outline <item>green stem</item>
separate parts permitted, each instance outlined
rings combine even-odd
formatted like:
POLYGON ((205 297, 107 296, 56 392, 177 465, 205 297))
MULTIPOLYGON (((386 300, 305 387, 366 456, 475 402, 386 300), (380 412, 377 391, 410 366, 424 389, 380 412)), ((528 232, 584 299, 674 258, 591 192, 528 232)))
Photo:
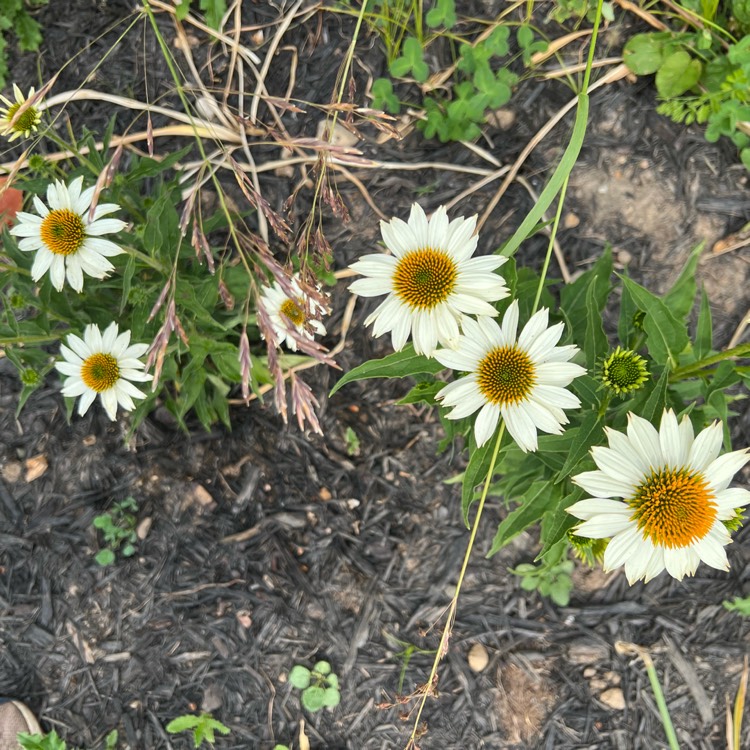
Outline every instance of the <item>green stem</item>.
POLYGON ((645 665, 663 726, 671 750, 680 750, 676 735, 669 712, 659 681, 655 668, 649 654, 642 649, 639 649, 639 653, 645 665))
POLYGON ((24 345, 33 344, 42 344, 53 343, 59 341, 61 337, 55 336, 35 335, 37 336, 24 336, 4 338, 0 338, 0 346, 10 346, 20 344, 24 345))
POLYGON ((505 423, 501 422, 489 467, 468 543, 453 597, 448 608, 448 616, 426 685, 422 696, 409 740, 407 744, 407 750, 416 748, 415 744, 419 727, 419 723, 427 698, 432 691, 432 686, 436 683, 438 666, 448 649, 448 645, 457 608, 458 600, 478 530, 489 488, 505 431, 505 423))
POLYGON ((697 362, 675 369, 670 378, 672 382, 681 380, 698 375, 701 370, 729 359, 737 357, 745 357, 750 355, 750 344, 742 344, 735 347, 697 361, 697 362))

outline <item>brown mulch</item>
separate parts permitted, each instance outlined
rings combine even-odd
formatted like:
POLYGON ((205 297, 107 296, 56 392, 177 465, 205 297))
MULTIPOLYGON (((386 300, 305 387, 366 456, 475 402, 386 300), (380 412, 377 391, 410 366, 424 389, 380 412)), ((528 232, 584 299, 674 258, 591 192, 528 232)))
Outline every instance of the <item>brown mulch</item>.
MULTIPOLYGON (((458 449, 436 454, 442 430, 434 412, 394 403, 409 388, 407 383, 371 381, 350 385, 326 402, 337 373, 317 368, 310 379, 322 404, 323 437, 302 435, 260 404, 232 411, 233 431, 180 433, 168 413, 157 410, 127 442, 127 424, 111 423, 97 407, 67 423, 58 384, 52 375, 16 420, 17 378, 7 359, 0 361, 0 694, 22 698, 73 747, 97 748, 111 729, 120 731, 120 748, 190 748, 187 736, 169 737, 163 727, 186 712, 210 711, 233 730, 217 747, 270 749, 275 742, 295 744, 302 718, 313 748, 365 750, 403 747, 409 732, 408 709, 396 696, 406 645, 434 650, 467 542, 456 485, 444 483, 464 467, 458 449), (93 559, 102 541, 92 527, 93 518, 127 496, 136 498, 143 537, 134 556, 102 569, 93 559), (328 659, 342 681, 342 703, 336 710, 307 715, 284 678, 292 665, 328 659), (361 447, 351 456, 346 429, 356 432, 361 447)), ((750 639, 750 621, 724 609, 722 601, 750 593, 750 531, 742 530, 729 550, 732 569, 725 575, 702 566, 696 578, 679 583, 663 576, 647 586, 628 587, 623 577, 579 569, 571 605, 561 608, 521 589, 508 568, 534 559, 537 540, 525 533, 492 561, 482 558, 505 507, 497 498, 490 503, 464 589, 449 653, 440 668, 439 697, 427 703, 422 748, 654 748, 667 746, 643 664, 614 650, 620 640, 651 649, 683 748, 723 748, 725 697, 734 693, 750 639), (478 675, 468 667, 467 650, 477 642, 488 650, 489 666, 478 675)), ((658 291, 673 280, 692 245, 704 238, 710 244, 750 220, 746 174, 727 145, 707 145, 698 130, 680 128, 653 113, 653 93, 647 81, 617 83, 594 96, 589 137, 571 183, 568 210, 581 222, 560 235, 569 268, 585 268, 609 242, 634 277, 658 291)), ((132 10, 127 3, 57 0, 39 15, 45 27, 44 71, 52 71, 132 10)), ((327 102, 351 25, 325 16, 323 35, 310 26, 291 30, 290 38, 300 51, 297 88, 307 100, 327 102)), ((424 208, 434 208, 472 183, 453 172, 363 174, 372 197, 385 212, 403 215, 422 187, 424 208)), ((511 102, 517 121, 511 132, 490 131, 482 145, 503 162, 512 160, 533 133, 571 95, 560 83, 525 83, 511 102)), ((742 252, 703 261, 700 274, 713 299, 717 346, 725 343, 750 304, 742 252)), ((378 237, 376 217, 354 188, 342 180, 338 183, 353 218, 351 226, 328 226, 339 269, 373 247, 378 237)), ((135 34, 113 53, 113 61, 96 73, 98 88, 143 95, 143 34, 135 34)), ((414 135, 399 143, 362 146, 386 160, 485 164, 459 144, 441 145, 414 135)), ((532 201, 523 187, 513 186, 482 233, 480 251, 490 252, 508 235, 532 201)), ((372 305, 359 303, 347 345, 338 360, 344 371, 388 350, 388 341, 372 341, 360 324, 372 305)), ((522 172, 538 190, 567 135, 562 127, 533 156, 522 172)), ((60 89, 76 86, 117 35, 111 30, 63 74, 60 89)), ((406 665, 403 691, 415 691, 427 678, 433 657, 417 653, 406 665)), ((360 93, 365 89, 364 69, 383 70, 377 43, 363 38, 356 75, 360 93)), ((92 129, 103 126, 112 113, 89 102, 70 109, 92 129)), ((329 343, 337 342, 347 293, 343 282, 335 292, 329 343)), ((14 64, 17 82, 36 83, 35 57, 22 55, 14 64)), ((164 92, 170 84, 148 46, 150 90, 164 92)), ((480 213, 496 189, 490 185, 455 210, 480 213)), ((518 261, 537 264, 545 241, 542 237, 525 244, 518 261)), ((269 196, 283 201, 290 186, 278 177, 268 179, 269 196)), ((750 443, 747 415, 743 412, 735 428, 738 446, 750 443)), ((255 20, 274 17, 269 5, 246 10, 255 20)), ((299 134, 314 134, 313 123, 298 122, 299 134)), ((271 82, 284 92, 282 71, 271 82)))

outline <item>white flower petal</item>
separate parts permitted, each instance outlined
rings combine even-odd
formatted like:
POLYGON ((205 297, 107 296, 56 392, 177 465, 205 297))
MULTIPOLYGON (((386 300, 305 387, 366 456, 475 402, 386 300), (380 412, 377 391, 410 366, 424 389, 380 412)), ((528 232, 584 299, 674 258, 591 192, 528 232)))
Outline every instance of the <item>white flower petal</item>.
POLYGON ((723 438, 723 425, 717 421, 712 424, 701 431, 695 439, 690 449, 688 460, 689 465, 697 471, 703 472, 710 463, 717 458, 721 449, 723 438))
POLYGON ((594 470, 581 473, 571 478, 573 482, 595 497, 600 498, 609 498, 616 497, 627 498, 631 497, 634 493, 635 488, 633 484, 624 479, 614 478, 602 471, 598 470, 594 470))
POLYGON ((707 467, 703 473, 711 490, 715 493, 726 489, 734 476, 750 459, 750 454, 747 449, 744 449, 724 454, 713 460, 707 467))
POLYGON ((479 412, 475 421, 474 430, 477 446, 480 447, 486 443, 495 433, 500 415, 500 411, 495 404, 486 403, 479 412))

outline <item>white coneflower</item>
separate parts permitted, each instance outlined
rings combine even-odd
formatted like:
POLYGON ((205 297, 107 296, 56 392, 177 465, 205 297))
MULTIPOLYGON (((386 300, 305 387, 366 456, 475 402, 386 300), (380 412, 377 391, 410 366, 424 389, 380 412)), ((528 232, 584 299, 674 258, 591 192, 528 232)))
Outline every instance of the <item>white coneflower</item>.
POLYGON ((148 344, 130 344, 130 330, 119 333, 117 324, 112 322, 102 334, 96 324, 87 325, 82 339, 74 334, 67 335, 67 346, 62 344, 60 350, 64 360, 56 363, 55 368, 67 377, 62 390, 63 395, 69 397, 81 397, 78 406, 78 415, 84 415, 98 394, 107 414, 111 420, 115 419, 118 404, 128 411, 135 409, 133 399, 147 397, 129 381, 147 382, 153 378, 150 374, 143 372, 144 364, 138 359, 148 350, 148 344))
POLYGON ((299 278, 296 273, 291 280, 292 297, 283 290, 278 281, 264 288, 261 294, 261 301, 270 319, 277 345, 285 342, 290 351, 297 351, 298 343, 295 339, 293 330, 299 335, 312 340, 315 335, 326 335, 325 325, 315 316, 324 314, 328 311, 314 299, 306 296, 299 283, 299 278))
POLYGON ((36 131, 41 120, 41 114, 37 108, 32 105, 23 106, 34 96, 35 91, 34 87, 30 88, 27 98, 25 97, 17 85, 13 83, 13 90, 15 97, 15 101, 11 101, 1 94, 0 99, 6 106, 0 110, 0 135, 7 136, 11 142, 16 139, 23 137, 28 137, 31 133, 36 131), (18 111, 23 107, 23 111, 18 111))
POLYGON ((366 255, 350 267, 367 278, 355 280, 349 287, 356 295, 367 297, 389 295, 366 320, 365 325, 373 324, 373 335, 377 337, 390 331, 394 350, 401 351, 411 334, 416 353, 432 356, 438 344, 454 348, 458 345, 460 328, 467 315, 497 316, 497 310, 489 303, 508 297, 508 291, 503 278, 493 272, 507 260, 500 255, 472 258, 478 239, 475 233, 476 216, 467 219, 460 217, 449 222, 445 207, 439 207, 429 220, 420 205, 413 204, 408 222, 395 218, 390 222, 381 222, 381 230, 385 244, 393 255, 377 254, 366 255))
POLYGON ((732 541, 728 529, 736 519, 736 510, 750 502, 750 491, 738 488, 727 488, 733 477, 750 459, 746 449, 720 455, 723 433, 722 424, 715 422, 695 436, 688 416, 678 422, 673 410, 664 410, 658 432, 647 420, 630 413, 627 434, 607 429, 609 447, 593 447, 592 455, 598 469, 577 475, 572 480, 592 496, 567 507, 568 512, 584 521, 572 531, 580 537, 610 540, 604 553, 603 565, 605 572, 623 566, 630 585, 641 579, 648 581, 665 569, 677 580, 694 574, 701 560, 715 569, 729 569, 725 546, 732 541))
POLYGON ((115 267, 105 258, 125 252, 119 246, 109 240, 103 239, 101 235, 117 232, 125 228, 125 223, 118 219, 102 217, 120 209, 117 204, 98 204, 91 220, 88 215, 96 187, 81 191, 83 178, 78 176, 67 188, 62 181, 56 181, 48 186, 47 195, 48 208, 38 197, 34 197, 34 205, 40 216, 24 212, 17 213, 18 223, 10 230, 10 234, 24 238, 19 241, 19 250, 37 253, 30 273, 34 281, 38 281, 48 270, 53 285, 58 291, 62 290, 66 277, 71 287, 79 293, 83 288, 83 273, 99 279, 106 277, 115 267))
POLYGON ((435 352, 435 358, 443 365, 469 374, 446 386, 435 397, 453 409, 447 416, 452 419, 465 418, 479 409, 474 428, 477 445, 481 446, 493 435, 502 416, 510 434, 523 451, 534 451, 537 447, 537 430, 553 434, 560 434, 568 420, 563 410, 580 407, 579 399, 565 388, 573 379, 586 373, 584 368, 568 361, 579 351, 575 346, 556 346, 563 332, 563 323, 548 327, 548 309, 543 309, 534 314, 517 337, 518 317, 518 304, 515 299, 506 311, 501 327, 493 319, 482 316, 475 321, 467 318, 464 322, 464 335, 460 336, 457 350, 443 349, 435 352))

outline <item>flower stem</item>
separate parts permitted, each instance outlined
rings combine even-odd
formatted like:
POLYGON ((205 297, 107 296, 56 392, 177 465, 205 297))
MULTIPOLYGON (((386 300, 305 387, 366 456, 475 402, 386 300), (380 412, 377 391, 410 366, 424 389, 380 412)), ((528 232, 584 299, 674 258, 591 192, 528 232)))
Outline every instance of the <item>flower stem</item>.
POLYGON ((742 344, 735 347, 697 361, 674 370, 670 378, 671 382, 682 380, 698 375, 702 369, 722 362, 728 359, 739 357, 747 357, 750 353, 750 344, 742 344))
POLYGON ((458 599, 473 548, 494 470, 496 464, 505 430, 505 423, 501 422, 487 474, 485 480, 476 515, 472 527, 464 558, 453 597, 448 608, 448 616, 433 663, 429 677, 423 691, 422 696, 406 750, 413 750, 417 739, 420 719, 428 696, 432 693, 433 687, 437 682, 437 671, 440 662, 447 652, 458 603, 458 599))

